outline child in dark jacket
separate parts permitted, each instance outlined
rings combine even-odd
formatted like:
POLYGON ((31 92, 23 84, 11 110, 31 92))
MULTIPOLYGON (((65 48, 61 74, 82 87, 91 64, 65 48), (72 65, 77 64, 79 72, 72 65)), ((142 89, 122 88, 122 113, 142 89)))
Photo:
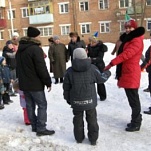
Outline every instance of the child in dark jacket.
POLYGON ((10 100, 9 92, 10 82, 14 82, 13 81, 11 77, 10 70, 6 63, 6 61, 4 57, 0 57, 0 64, 1 68, 0 66, 1 74, 1 75, 3 83, 5 90, 3 94, 2 95, 3 102, 4 104, 8 104, 13 102, 14 101, 10 100))
POLYGON ((68 102, 66 103, 70 104, 73 109, 74 119, 73 117, 74 130, 74 134, 75 138, 78 143, 82 143, 85 137, 84 132, 84 123, 83 119, 84 113, 85 111, 86 116, 86 120, 88 124, 88 136, 89 140, 91 143, 91 145, 96 145, 96 142, 98 138, 99 131, 99 127, 97 121, 97 115, 96 111, 97 101, 97 96, 96 92, 95 83, 103 83, 108 79, 111 74, 109 70, 105 73, 101 73, 95 65, 91 64, 91 61, 87 56, 86 50, 82 48, 78 48, 74 50, 73 55, 72 67, 68 68, 66 72, 65 77, 63 84, 63 88, 64 92, 63 91, 64 99, 68 102))

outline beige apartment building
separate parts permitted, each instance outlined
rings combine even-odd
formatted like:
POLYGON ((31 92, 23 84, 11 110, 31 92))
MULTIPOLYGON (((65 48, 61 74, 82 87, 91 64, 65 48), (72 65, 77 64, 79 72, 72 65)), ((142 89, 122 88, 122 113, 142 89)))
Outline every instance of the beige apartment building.
POLYGON ((99 33, 98 38, 104 42, 114 42, 119 38, 120 33, 124 31, 125 14, 128 13, 130 17, 136 19, 139 25, 145 26, 146 31, 145 38, 150 38, 151 22, 151 0, 144 0, 142 5, 142 0, 81 0, 0 0, 0 51, 5 44, 5 42, 11 38, 13 32, 18 32, 21 37, 26 35, 27 30, 28 26, 33 26, 38 28, 41 32, 41 37, 42 45, 48 45, 48 38, 54 35, 59 35, 62 42, 66 44, 70 41, 68 34, 72 31, 77 31, 80 37, 88 44, 88 39, 94 32, 98 31, 99 33))

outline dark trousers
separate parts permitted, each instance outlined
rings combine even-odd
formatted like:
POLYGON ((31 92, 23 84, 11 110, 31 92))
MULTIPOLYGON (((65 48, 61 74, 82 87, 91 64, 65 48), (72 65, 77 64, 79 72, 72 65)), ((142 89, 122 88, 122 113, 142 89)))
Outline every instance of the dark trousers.
MULTIPOLYGON (((97 115, 95 107, 94 109, 88 110, 85 111, 86 115, 86 119, 88 127, 87 126, 88 132, 88 137, 90 141, 90 142, 94 142, 98 139, 99 127, 97 121, 97 115)), ((84 111, 75 111, 73 108, 73 113, 74 117, 73 117, 74 133, 75 139, 79 142, 81 142, 84 138, 85 137, 84 134, 84 122, 83 118, 84 114, 84 111)))
POLYGON ((151 94, 151 71, 149 71, 148 74, 149 86, 148 87, 151 94))
POLYGON ((24 91, 25 98, 26 102, 26 106, 29 120, 30 120, 32 128, 33 129, 37 130, 37 132, 46 130, 47 113, 47 102, 46 100, 44 91, 24 91), (37 111, 37 116, 35 112, 36 107, 36 105, 38 106, 37 111))
POLYGON ((128 99, 129 104, 132 110, 131 121, 131 123, 135 124, 136 126, 140 126, 141 124, 142 119, 142 115, 140 114, 141 110, 141 106, 138 92, 138 89, 125 89, 126 94, 128 99))
POLYGON ((105 100, 107 96, 106 95, 106 91, 105 84, 97 84, 97 89, 98 95, 99 95, 101 100, 105 100))

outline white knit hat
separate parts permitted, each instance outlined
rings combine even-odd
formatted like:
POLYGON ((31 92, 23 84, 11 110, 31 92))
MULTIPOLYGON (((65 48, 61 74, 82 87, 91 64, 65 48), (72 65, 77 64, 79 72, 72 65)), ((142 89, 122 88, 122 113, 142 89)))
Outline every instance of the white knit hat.
POLYGON ((73 52, 73 59, 86 59, 87 58, 87 54, 85 49, 83 48, 76 48, 73 52))
POLYGON ((19 37, 19 34, 16 32, 14 32, 12 36, 15 37, 19 37))

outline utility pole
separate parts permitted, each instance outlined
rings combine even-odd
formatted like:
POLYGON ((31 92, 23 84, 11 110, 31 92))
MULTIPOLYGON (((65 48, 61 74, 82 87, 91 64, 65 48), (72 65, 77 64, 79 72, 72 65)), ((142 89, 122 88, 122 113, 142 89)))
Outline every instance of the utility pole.
POLYGON ((9 12, 11 25, 11 37, 14 32, 13 19, 12 9, 11 4, 11 0, 8 0, 9 6, 9 12))

